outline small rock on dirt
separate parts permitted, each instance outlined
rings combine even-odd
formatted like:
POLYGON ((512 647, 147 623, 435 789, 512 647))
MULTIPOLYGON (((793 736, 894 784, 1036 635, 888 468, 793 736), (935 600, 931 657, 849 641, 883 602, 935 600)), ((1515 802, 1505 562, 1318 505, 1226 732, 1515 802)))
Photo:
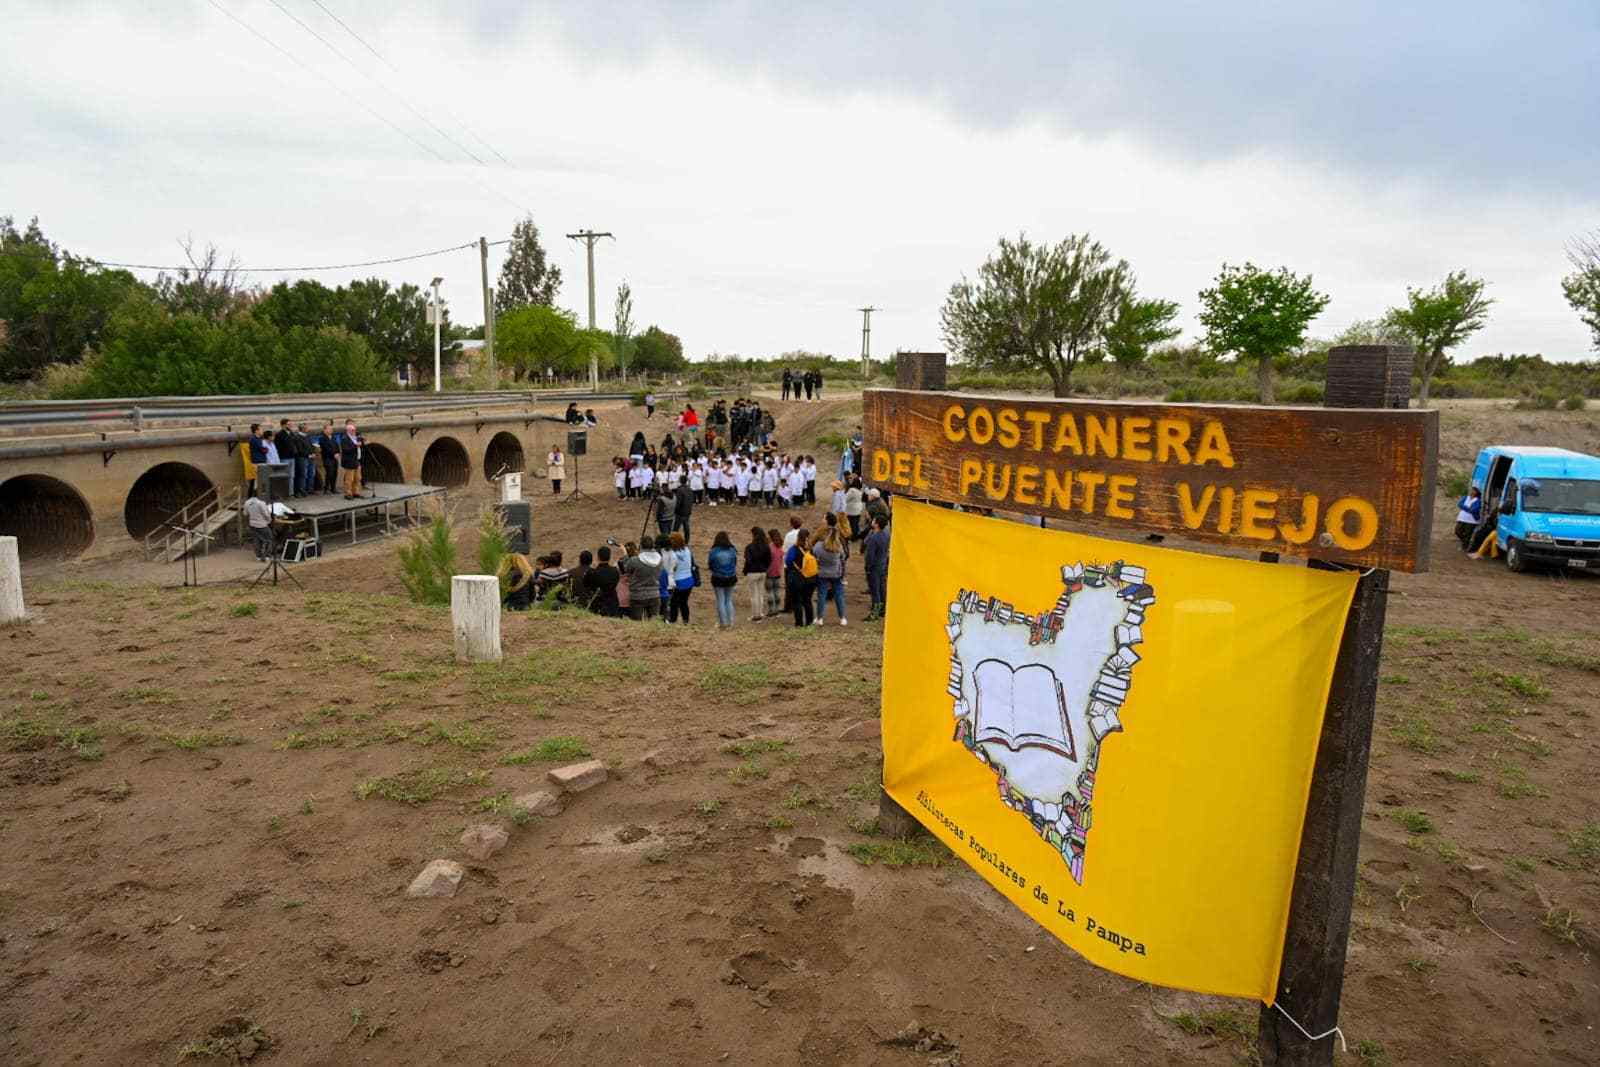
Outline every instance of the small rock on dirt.
POLYGON ((554 817, 560 815, 565 808, 561 800, 554 792, 539 790, 518 796, 512 801, 515 805, 530 813, 546 817, 554 817))
POLYGON ((844 729, 839 736, 840 741, 858 741, 875 740, 879 738, 881 732, 877 720, 864 720, 855 723, 844 729))
POLYGON ((485 860, 505 847, 510 837, 503 828, 492 824, 475 824, 467 827, 459 839, 462 847, 469 855, 478 860, 485 860))
POLYGON ((462 864, 444 859, 437 859, 427 864, 408 887, 406 896, 415 898, 438 897, 453 897, 465 873, 462 864))
POLYGON ((604 763, 598 760, 591 760, 554 769, 548 772, 549 781, 565 792, 574 793, 584 791, 604 783, 607 779, 607 769, 604 763))
POLYGON ((658 770, 666 770, 679 765, 682 761, 676 756, 671 753, 661 749, 654 749, 644 754, 639 761, 642 765, 658 770))

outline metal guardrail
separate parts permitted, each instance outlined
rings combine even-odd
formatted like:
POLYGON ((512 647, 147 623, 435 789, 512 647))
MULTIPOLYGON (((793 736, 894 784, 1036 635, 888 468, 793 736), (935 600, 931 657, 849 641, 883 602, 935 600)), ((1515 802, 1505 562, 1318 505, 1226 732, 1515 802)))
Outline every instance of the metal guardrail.
MULTIPOLYGON (((282 394, 254 396, 151 397, 77 401, 13 401, 0 404, 0 427, 24 427, 80 423, 129 422, 139 428, 148 420, 238 418, 257 416, 295 417, 309 415, 381 416, 392 413, 495 407, 517 404, 631 399, 637 391, 598 393, 563 390, 559 391, 508 391, 461 393, 282 394)), ((678 393, 663 390, 659 395, 666 399, 678 393)))

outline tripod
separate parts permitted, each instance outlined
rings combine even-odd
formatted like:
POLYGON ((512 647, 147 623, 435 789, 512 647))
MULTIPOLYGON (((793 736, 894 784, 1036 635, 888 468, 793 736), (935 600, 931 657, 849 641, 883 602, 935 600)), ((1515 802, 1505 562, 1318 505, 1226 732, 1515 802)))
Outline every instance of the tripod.
POLYGON ((273 533, 273 543, 268 562, 248 588, 253 589, 263 581, 270 572, 272 584, 275 588, 279 583, 280 572, 298 587, 303 590, 303 586, 298 580, 282 563, 280 557, 280 550, 276 535, 273 533))
POLYGON ((580 456, 576 453, 572 453, 573 469, 573 490, 561 500, 561 504, 568 504, 581 500, 592 503, 593 499, 579 488, 579 462, 580 456))
POLYGON ((183 566, 184 575, 182 585, 186 587, 198 587, 201 583, 198 577, 198 559, 194 552, 197 547, 196 538, 209 540, 210 536, 189 526, 181 525, 170 520, 162 523, 161 527, 182 534, 184 538, 184 551, 180 561, 183 566))

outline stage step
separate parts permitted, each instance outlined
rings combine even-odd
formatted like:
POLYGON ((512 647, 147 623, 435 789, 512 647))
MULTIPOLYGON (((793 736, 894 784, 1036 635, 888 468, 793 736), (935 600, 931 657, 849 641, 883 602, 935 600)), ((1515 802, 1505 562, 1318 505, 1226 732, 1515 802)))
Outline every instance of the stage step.
MULTIPOLYGON (((192 547, 199 549, 202 544, 202 535, 206 537, 214 536, 238 515, 237 509, 230 507, 223 507, 196 526, 196 537, 192 539, 192 547)), ((180 535, 167 551, 167 562, 175 562, 183 558, 189 548, 180 535)))

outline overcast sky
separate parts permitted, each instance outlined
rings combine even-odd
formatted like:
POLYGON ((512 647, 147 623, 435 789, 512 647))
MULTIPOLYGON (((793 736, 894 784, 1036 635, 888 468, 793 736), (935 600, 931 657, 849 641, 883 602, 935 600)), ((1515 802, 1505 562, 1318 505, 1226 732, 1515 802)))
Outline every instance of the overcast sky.
MULTIPOLYGON (((638 325, 657 323, 683 337, 688 354, 768 355, 797 348, 858 355, 862 305, 874 303, 873 352, 941 347, 937 312, 951 283, 977 268, 1002 233, 1052 240, 1086 230, 1134 266, 1143 293, 1179 301, 1192 340, 1196 296, 1226 260, 1308 271, 1333 299, 1314 331, 1327 336, 1461 267, 1486 278, 1498 306, 1466 354, 1505 351, 1585 358, 1589 336, 1560 294, 1566 241, 1600 225, 1600 11, 1596 0, 1214 2, 766 3, 380 3, 373 0, 0 0, 0 214, 39 218, 47 233, 73 251, 106 260, 173 263, 184 233, 237 254, 245 266, 313 265, 377 259, 506 235, 517 216, 531 211, 565 277, 560 303, 585 313, 583 251, 562 235, 587 226, 617 234, 597 249, 598 324, 609 328, 616 283, 631 282, 638 325)), ((457 322, 482 321, 475 250, 389 267, 313 275, 331 284, 372 274, 423 285, 440 273, 457 322)))

